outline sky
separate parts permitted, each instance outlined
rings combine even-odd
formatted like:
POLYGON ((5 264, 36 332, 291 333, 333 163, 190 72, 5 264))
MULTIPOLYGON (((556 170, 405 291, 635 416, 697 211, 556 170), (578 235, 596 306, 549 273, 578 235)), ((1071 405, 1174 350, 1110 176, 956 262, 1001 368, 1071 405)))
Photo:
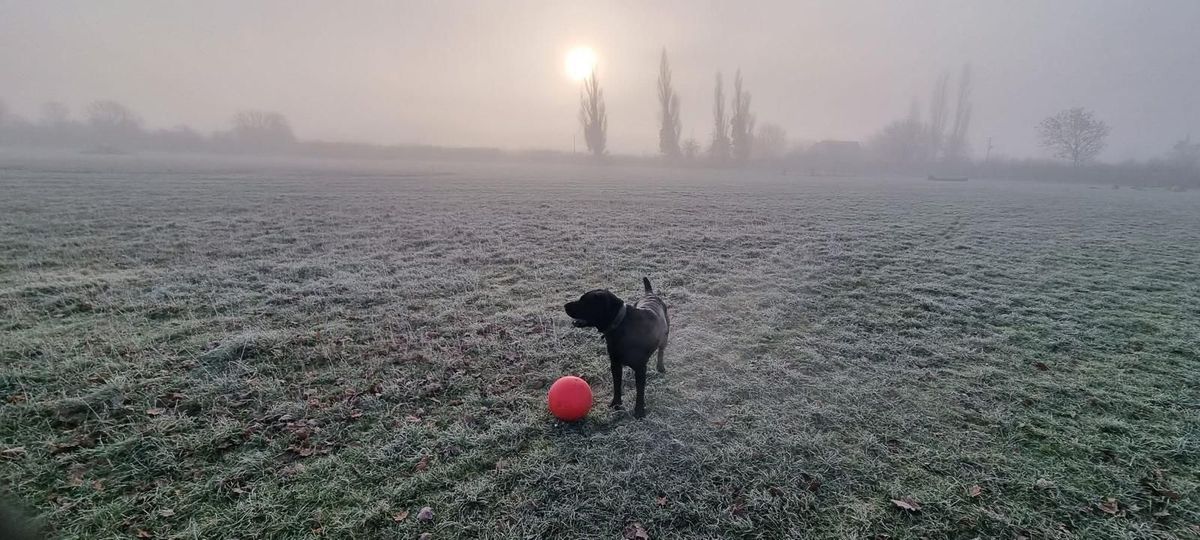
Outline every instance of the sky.
POLYGON ((238 109, 267 109, 285 113, 300 138, 381 143, 571 150, 574 139, 583 145, 578 122, 579 83, 567 77, 564 56, 575 46, 591 46, 598 56, 598 76, 608 104, 610 149, 617 153, 652 154, 658 150, 655 87, 660 49, 667 48, 682 106, 683 135, 704 143, 711 138, 712 83, 719 70, 729 82, 740 68, 759 123, 782 125, 794 141, 865 140, 887 122, 905 116, 914 98, 925 108, 936 76, 969 63, 974 74, 974 113, 969 137, 978 156, 991 138, 995 156, 1047 157, 1036 141, 1034 126, 1045 116, 1074 105, 1090 108, 1113 128, 1103 161, 1153 158, 1190 133, 1200 138, 1200 0, 795 1, 530 1, 526 0, 352 1, 0 0, 0 99, 19 114, 36 119, 41 102, 65 102, 76 114, 92 99, 115 99, 137 110, 151 128, 185 124, 204 131, 223 129, 238 109))

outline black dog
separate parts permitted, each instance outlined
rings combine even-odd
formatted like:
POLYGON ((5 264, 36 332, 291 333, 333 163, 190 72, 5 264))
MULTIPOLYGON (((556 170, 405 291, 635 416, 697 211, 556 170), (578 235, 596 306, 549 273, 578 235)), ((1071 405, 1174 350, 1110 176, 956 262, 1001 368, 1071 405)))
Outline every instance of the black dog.
POLYGON ((660 373, 665 372, 663 358, 670 328, 666 305, 660 297, 653 292, 650 281, 644 277, 645 296, 631 306, 606 289, 596 289, 583 294, 579 300, 565 304, 564 308, 567 314, 573 318, 575 327, 595 327, 603 334, 607 347, 614 387, 614 396, 610 406, 619 409, 622 404, 622 373, 625 365, 633 369, 636 381, 635 417, 642 418, 645 414, 644 394, 647 364, 651 355, 656 351, 658 355, 656 368, 660 373))

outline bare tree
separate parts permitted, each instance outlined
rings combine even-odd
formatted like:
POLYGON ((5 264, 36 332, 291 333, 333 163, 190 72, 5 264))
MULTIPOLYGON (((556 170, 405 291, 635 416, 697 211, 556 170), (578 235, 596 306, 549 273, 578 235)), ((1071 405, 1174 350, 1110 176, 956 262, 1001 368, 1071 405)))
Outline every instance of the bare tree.
POLYGON ((1057 157, 1071 160, 1073 166, 1078 166, 1095 158, 1105 146, 1110 129, 1108 125, 1095 117, 1092 112, 1080 107, 1075 107, 1058 113, 1043 120, 1038 126, 1037 130, 1042 146, 1050 150, 1057 157))
POLYGON ((716 76, 714 95, 714 128, 711 145, 709 150, 712 160, 719 163, 727 161, 730 155, 730 142, 727 124, 722 76, 719 71, 716 76))
POLYGON ((960 72, 958 92, 954 114, 954 120, 945 146, 944 157, 947 161, 960 161, 966 158, 969 152, 969 146, 967 138, 972 112, 971 95, 972 91, 971 80, 971 72, 969 64, 965 64, 960 72))
POLYGON ((783 156, 787 149, 787 135, 785 130, 776 124, 768 123, 759 127, 755 136, 754 147, 757 156, 766 159, 775 159, 783 156))
POLYGON ((755 117, 749 111, 751 100, 750 94, 742 89, 742 78, 740 69, 736 72, 734 86, 734 95, 732 101, 733 108, 731 122, 731 132, 732 154, 738 162, 746 162, 751 156, 753 144, 755 117))
POLYGON ((1185 138, 1177 142, 1167 154, 1166 161, 1172 166, 1178 169, 1186 171, 1193 171, 1200 168, 1200 143, 1192 143, 1190 135, 1185 138))
POLYGON ((129 108, 117 102, 109 100, 102 100, 90 103, 86 110, 87 123, 95 139, 94 142, 105 145, 121 145, 135 143, 143 136, 141 118, 129 108))
POLYGON ((233 135, 238 143, 263 147, 268 146, 274 147, 290 145, 296 141, 289 123, 285 116, 276 112, 252 110, 239 111, 233 118, 233 135))
POLYGON ((109 133, 129 133, 141 130, 142 119, 129 108, 117 102, 109 100, 101 100, 90 103, 86 110, 86 117, 89 125, 98 131, 109 133))
POLYGON ((927 128, 927 133, 929 140, 928 158, 935 161, 938 159, 945 141, 945 131, 948 113, 948 93, 949 73, 944 73, 937 78, 931 97, 929 107, 929 122, 927 128))
POLYGON ((607 122, 605 105, 602 91, 598 84, 597 74, 594 68, 589 77, 584 80, 584 87, 581 93, 581 100, 579 117, 584 133, 587 148, 598 158, 604 156, 606 152, 607 122))
POLYGON ((682 143, 682 154, 686 159, 691 160, 695 158, 699 154, 701 147, 697 140, 693 136, 682 143))
POLYGON ((70 113, 68 108, 65 104, 55 101, 45 102, 41 107, 41 122, 44 127, 61 127, 70 122, 70 113))
POLYGON ((661 53, 660 70, 657 87, 660 112, 660 123, 659 144, 660 152, 670 158, 677 158, 681 155, 680 142, 681 124, 678 95, 672 88, 672 75, 665 47, 661 53))
POLYGON ((908 117, 902 120, 895 121, 885 127, 869 141, 869 148, 879 160, 891 165, 907 166, 925 161, 928 149, 926 127, 920 118, 920 108, 918 102, 914 99, 911 105, 908 117))
POLYGON ((3 100, 0 100, 0 127, 5 123, 6 119, 7 112, 7 108, 3 100))

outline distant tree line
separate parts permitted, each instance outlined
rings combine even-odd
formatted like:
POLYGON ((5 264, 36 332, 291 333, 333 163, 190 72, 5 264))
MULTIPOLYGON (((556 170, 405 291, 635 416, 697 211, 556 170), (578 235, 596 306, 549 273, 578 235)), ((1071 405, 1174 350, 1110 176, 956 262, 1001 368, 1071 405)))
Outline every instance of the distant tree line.
POLYGON ((52 101, 41 105, 39 118, 31 121, 7 112, 0 101, 0 144, 72 148, 85 151, 119 153, 140 150, 175 151, 269 152, 287 151, 298 143, 286 117, 276 112, 253 110, 238 111, 231 119, 228 129, 206 135, 186 126, 152 130, 145 127, 141 116, 125 105, 113 100, 96 100, 83 107, 79 117, 74 117, 66 104, 52 101))

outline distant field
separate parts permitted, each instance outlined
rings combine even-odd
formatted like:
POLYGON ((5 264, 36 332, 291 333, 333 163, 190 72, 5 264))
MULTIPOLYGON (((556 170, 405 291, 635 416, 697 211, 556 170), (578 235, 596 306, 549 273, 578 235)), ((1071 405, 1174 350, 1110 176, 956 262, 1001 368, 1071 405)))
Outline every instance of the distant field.
POLYGON ((642 527, 653 538, 1197 538, 1200 522, 1200 193, 993 182, 806 178, 770 173, 468 164, 349 164, 231 161, 220 164, 117 156, 53 161, 0 159, 0 398, 0 483, 65 538, 275 538, 312 536, 342 538, 622 538, 642 527), (560 306, 590 287, 607 287, 630 299, 647 274, 670 302, 674 322, 665 375, 650 376, 646 420, 603 409, 612 391, 601 342, 595 332, 572 329, 560 306), (559 425, 544 410, 547 383, 566 373, 591 381, 599 407, 579 425, 559 425))

